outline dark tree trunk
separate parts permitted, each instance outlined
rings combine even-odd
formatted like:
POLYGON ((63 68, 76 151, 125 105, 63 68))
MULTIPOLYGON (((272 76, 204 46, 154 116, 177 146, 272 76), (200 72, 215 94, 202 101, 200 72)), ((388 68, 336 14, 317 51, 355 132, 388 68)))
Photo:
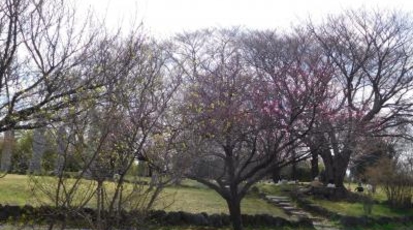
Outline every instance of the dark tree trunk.
POLYGON ((153 170, 151 166, 148 164, 147 163, 148 167, 148 176, 152 178, 153 174, 153 170))
POLYGON ((347 190, 344 185, 344 181, 347 169, 351 154, 350 150, 346 151, 343 151, 333 156, 329 150, 327 151, 323 151, 320 155, 322 158, 325 166, 325 170, 323 180, 324 183, 328 183, 330 182, 334 183, 336 187, 335 198, 339 198, 338 199, 346 197, 348 191, 347 190))
POLYGON ((322 175, 321 179, 323 183, 327 183, 331 181, 335 181, 334 164, 333 157, 330 151, 329 150, 325 150, 319 152, 324 164, 324 172, 322 175))
POLYGON ((57 146, 56 153, 57 151, 57 156, 55 164, 55 175, 59 175, 60 176, 63 172, 65 161, 65 157, 67 150, 68 142, 67 138, 67 134, 64 126, 60 126, 57 133, 57 146))
POLYGON ((280 168, 278 167, 272 171, 272 179, 274 183, 279 183, 277 182, 281 179, 280 176, 280 168))
POLYGON ((4 132, 4 139, 1 160, 1 171, 6 172, 10 171, 12 164, 12 155, 15 143, 15 141, 14 130, 8 130, 4 132))
POLYGON ((297 167, 296 154, 294 150, 292 154, 293 162, 292 160, 291 175, 291 180, 296 180, 297 174, 297 167))
POLYGON ((243 230, 242 220, 241 213, 241 199, 239 198, 231 198, 226 200, 227 202, 230 214, 230 218, 233 228, 233 230, 243 230))
POLYGON ((43 128, 39 128, 34 130, 33 135, 32 152, 32 156, 29 167, 29 172, 32 173, 40 173, 42 170, 42 159, 46 149, 45 129, 43 128))
POLYGON ((291 176, 291 180, 296 180, 297 178, 297 163, 294 161, 292 164, 291 176))
POLYGON ((319 176, 318 158, 318 154, 316 150, 311 150, 311 175, 313 180, 314 178, 319 176))
POLYGON ((334 157, 334 182, 337 188, 338 187, 344 187, 344 181, 350 158, 351 154, 351 151, 347 150, 348 151, 345 150, 340 153, 341 154, 336 154, 334 157))

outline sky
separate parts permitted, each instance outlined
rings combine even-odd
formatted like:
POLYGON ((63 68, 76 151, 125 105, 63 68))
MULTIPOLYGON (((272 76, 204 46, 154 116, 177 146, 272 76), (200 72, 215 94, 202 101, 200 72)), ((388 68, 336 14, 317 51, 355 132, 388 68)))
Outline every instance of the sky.
POLYGON ((161 36, 168 36, 178 32, 195 30, 200 28, 211 27, 223 27, 242 26, 247 28, 266 29, 287 29, 292 25, 306 20, 310 18, 314 21, 319 21, 328 14, 336 14, 348 8, 358 8, 362 7, 369 8, 402 9, 413 13, 413 1, 409 0, 74 0, 77 6, 83 9, 90 7, 101 17, 105 17, 109 27, 116 27, 121 24, 125 25, 129 25, 132 20, 142 21, 145 29, 154 35, 161 36))

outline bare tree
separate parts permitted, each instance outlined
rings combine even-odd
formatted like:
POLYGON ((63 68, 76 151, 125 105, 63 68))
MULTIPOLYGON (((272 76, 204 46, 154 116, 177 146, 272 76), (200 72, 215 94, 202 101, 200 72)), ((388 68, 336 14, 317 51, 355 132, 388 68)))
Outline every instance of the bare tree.
POLYGON ((0 47, 1 51, 0 60, 0 95, 2 99, 0 105, 0 130, 36 128, 43 125, 51 120, 59 120, 57 111, 81 100, 85 92, 100 87, 106 83, 98 74, 87 74, 77 67, 82 63, 87 62, 93 52, 92 48, 97 34, 97 28, 93 28, 87 20, 80 24, 74 10, 61 1, 25 0, 5 0, 0 3, 0 47))
MULTIPOLYGON (((99 44, 100 52, 94 56, 93 62, 86 63, 85 67, 93 69, 100 68, 99 73, 110 79, 116 79, 113 83, 101 88, 99 94, 104 95, 97 99, 93 97, 83 100, 77 107, 70 107, 61 111, 68 118, 62 121, 65 128, 59 125, 58 147, 62 161, 54 184, 36 183, 37 191, 47 195, 57 207, 64 208, 70 210, 64 214, 76 213, 81 216, 95 229, 110 229, 116 226, 137 226, 143 223, 140 218, 156 204, 157 199, 165 184, 170 182, 174 177, 163 177, 169 180, 157 180, 153 187, 143 186, 142 181, 135 175, 131 174, 131 169, 138 157, 144 155, 158 173, 162 174, 167 166, 162 164, 169 162, 161 160, 160 152, 169 148, 159 148, 159 141, 155 137, 160 133, 167 133, 165 121, 166 112, 173 95, 180 83, 178 73, 167 65, 170 60, 169 54, 164 46, 141 35, 141 29, 133 30, 127 37, 118 36, 99 44), (81 170, 75 180, 66 178, 67 173, 65 168, 68 157, 72 154, 77 154, 81 170), (96 215, 90 216, 83 211, 83 207, 93 207, 96 211, 96 215), (124 213, 128 211, 137 214, 133 218, 125 219, 124 213)), ((164 139, 164 143, 171 142, 164 139)), ((32 178, 37 180, 42 178, 32 178)))
POLYGON ((412 106, 411 90, 413 85, 412 62, 413 47, 412 42, 412 22, 409 16, 401 12, 353 10, 336 17, 331 17, 321 26, 310 25, 309 29, 316 38, 319 45, 324 51, 325 58, 330 60, 336 70, 330 87, 334 90, 334 96, 325 103, 320 120, 320 135, 314 140, 325 144, 324 151, 319 152, 325 164, 327 180, 332 180, 338 188, 345 190, 343 182, 349 162, 363 136, 380 136, 384 135, 403 136, 396 132, 396 127, 411 122, 412 106))

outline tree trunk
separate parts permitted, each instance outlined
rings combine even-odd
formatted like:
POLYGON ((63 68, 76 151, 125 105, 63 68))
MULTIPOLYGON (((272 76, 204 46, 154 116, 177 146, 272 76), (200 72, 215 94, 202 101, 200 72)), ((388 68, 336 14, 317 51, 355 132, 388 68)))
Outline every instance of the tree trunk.
POLYGON ((325 169, 321 179, 323 183, 326 183, 334 181, 335 176, 334 169, 334 164, 333 157, 330 151, 328 150, 323 150, 325 151, 320 151, 319 153, 323 161, 325 169))
POLYGON ((1 163, 1 171, 7 172, 10 171, 11 167, 11 160, 14 147, 14 130, 8 130, 4 132, 4 143, 2 152, 1 163))
POLYGON ((350 158, 351 153, 348 149, 348 151, 343 151, 333 156, 330 151, 324 151, 319 155, 322 157, 325 167, 325 171, 323 181, 325 183, 334 183, 336 187, 336 191, 334 197, 338 199, 346 197, 348 191, 347 190, 344 185, 344 181, 348 165, 350 158))
POLYGON ((29 167, 29 172, 34 173, 40 173, 42 170, 42 163, 41 165, 42 159, 46 148, 46 144, 45 135, 44 137, 45 130, 42 128, 38 128, 40 129, 35 129, 33 134, 32 155, 31 161, 29 167))
POLYGON ((277 182, 281 179, 280 176, 280 168, 278 167, 272 171, 272 179, 274 183, 279 183, 277 182))
POLYGON ((63 170, 65 162, 65 156, 67 152, 67 145, 68 147, 67 138, 67 134, 64 126, 60 126, 57 133, 57 156, 55 164, 55 175, 59 175, 60 176, 63 172, 63 170))
POLYGON ((345 150, 340 153, 341 154, 336 154, 334 157, 334 182, 337 188, 338 187, 344 187, 344 181, 350 158, 351 154, 350 150, 345 150))
POLYGON ((102 180, 98 180, 97 183, 97 211, 96 222, 96 226, 97 230, 102 230, 105 225, 104 225, 103 221, 104 221, 102 216, 104 209, 104 199, 103 182, 102 180))
POLYGON ((233 229, 234 230, 241 230, 243 229, 241 213, 241 199, 239 198, 233 198, 228 199, 227 202, 230 214, 230 219, 232 223, 233 229))
POLYGON ((314 178, 319 176, 318 158, 318 154, 316 150, 311 150, 311 175, 313 180, 314 178))
POLYGON ((292 160, 291 175, 291 180, 296 180, 297 174, 297 164, 296 157, 296 153, 293 149, 292 155, 293 161, 292 160))
POLYGON ((149 163, 147 163, 148 171, 148 175, 147 176, 152 178, 153 174, 153 170, 151 166, 150 167, 149 163))

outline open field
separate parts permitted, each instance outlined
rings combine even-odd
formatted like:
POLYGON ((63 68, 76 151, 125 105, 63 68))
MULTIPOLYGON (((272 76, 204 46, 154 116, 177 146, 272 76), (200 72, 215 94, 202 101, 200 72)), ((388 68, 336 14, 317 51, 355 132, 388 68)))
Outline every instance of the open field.
MULTIPOLYGON (((205 212, 209 214, 218 213, 228 213, 227 206, 224 200, 214 191, 197 182, 189 180, 185 180, 178 186, 169 186, 165 188, 161 196, 160 202, 156 204, 156 209, 163 209, 166 211, 181 211, 195 213, 205 212)), ((28 176, 10 174, 0 180, 0 204, 19 205, 29 204, 34 206, 38 205, 37 201, 39 197, 35 199, 33 194, 37 193, 31 190, 31 181, 28 176)), ((242 203, 242 214, 268 214, 285 218, 289 218, 282 210, 267 203, 256 195, 252 194, 247 196, 242 203)), ((365 215, 362 203, 353 203, 342 201, 336 201, 336 202, 308 197, 311 202, 327 209, 333 212, 348 216, 361 216, 365 215)), ((383 203, 385 199, 383 192, 379 189, 373 198, 380 203, 374 205, 370 217, 381 217, 385 216, 390 217, 407 216, 405 215, 413 216, 413 210, 402 210, 392 209, 383 203)), ((275 186, 274 184, 260 183, 256 185, 262 193, 285 196, 288 195, 288 190, 297 189, 294 185, 275 186)), ((166 227, 155 228, 154 230, 212 230, 217 228, 192 226, 170 226, 166 227)), ((402 224, 394 223, 390 223, 385 226, 371 226, 371 228, 359 228, 362 229, 411 229, 402 224)), ((52 177, 39 177, 39 180, 51 183, 52 177)), ((3 225, 0 229, 13 229, 13 226, 3 225)), ((247 228, 245 229, 268 230, 272 228, 256 228, 247 228)), ((293 229, 289 227, 279 228, 284 230, 293 229)), ((305 230, 305 228, 293 228, 296 230, 305 230)), ((231 228, 219 228, 222 230, 228 230, 231 228)), ((85 180, 85 185, 91 182, 85 180)), ((112 182, 108 182, 109 188, 112 182)), ((353 184, 350 184, 350 190, 353 184)), ((90 206, 94 207, 92 202, 90 206)))
MULTIPOLYGON (((215 192, 209 189, 203 189, 180 187, 171 187, 165 189, 164 194, 165 199, 160 199, 165 201, 167 206, 167 202, 172 202, 171 206, 166 208, 166 211, 183 211, 195 213, 205 212, 210 214, 213 213, 228 213, 227 206, 224 200, 215 192)), ((242 203, 242 212, 246 214, 269 214, 275 216, 287 217, 282 211, 269 204, 263 200, 253 196, 247 196, 242 203)))
MULTIPOLYGON (((161 198, 157 206, 160 209, 165 209, 167 211, 183 211, 195 213, 205 212, 209 214, 216 213, 228 213, 227 206, 225 202, 216 192, 209 189, 198 183, 189 181, 185 181, 182 186, 173 186, 165 188, 161 198)), ((29 177, 22 175, 16 175, 10 174, 0 180, 0 204, 19 205, 23 205, 28 204, 35 205, 34 200, 38 200, 38 197, 34 198, 29 183, 30 182, 29 177)), ((242 203, 242 212, 245 214, 269 214, 275 216, 287 217, 284 212, 277 208, 254 196, 247 196, 242 203)))

